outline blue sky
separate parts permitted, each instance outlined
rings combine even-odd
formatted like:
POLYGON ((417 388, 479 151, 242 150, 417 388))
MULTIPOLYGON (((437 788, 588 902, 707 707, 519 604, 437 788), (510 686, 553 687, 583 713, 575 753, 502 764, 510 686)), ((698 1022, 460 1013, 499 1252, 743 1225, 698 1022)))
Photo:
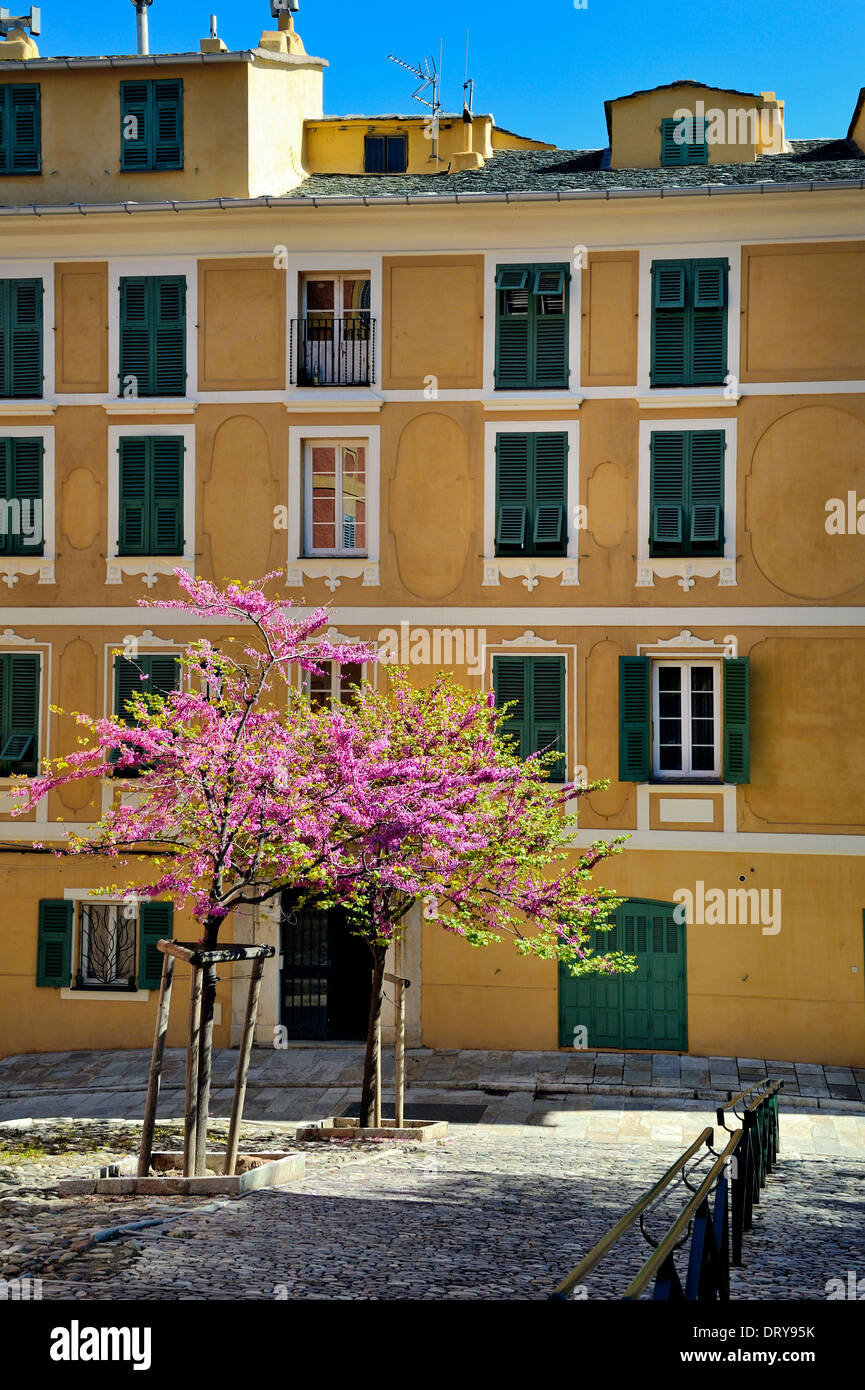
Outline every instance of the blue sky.
MULTIPOLYGON (((797 0, 763 6, 731 0, 719 5, 647 4, 632 0, 587 0, 586 8, 576 9, 572 0, 546 0, 534 6, 512 0, 442 0, 438 6, 395 0, 303 0, 295 22, 308 51, 331 61, 325 76, 325 112, 334 114, 422 111, 411 99, 413 77, 386 60, 390 52, 413 62, 443 44, 443 100, 447 109, 461 108, 466 29, 470 32, 469 75, 475 78, 475 111, 492 111, 500 125, 570 148, 599 147, 606 142, 603 99, 678 78, 693 78, 746 91, 773 90, 786 101, 788 135, 797 138, 845 135, 859 88, 865 84, 865 7, 860 0, 797 0)), ((219 0, 155 0, 149 11, 152 52, 197 51, 199 39, 209 32, 209 12, 216 8, 220 35, 232 49, 254 46, 262 29, 274 27, 267 0, 244 0, 220 11, 219 0)), ((42 55, 131 52, 135 47, 135 14, 130 0, 79 0, 77 6, 42 0, 42 55)), ((6 1, 13 14, 24 10, 6 1)))

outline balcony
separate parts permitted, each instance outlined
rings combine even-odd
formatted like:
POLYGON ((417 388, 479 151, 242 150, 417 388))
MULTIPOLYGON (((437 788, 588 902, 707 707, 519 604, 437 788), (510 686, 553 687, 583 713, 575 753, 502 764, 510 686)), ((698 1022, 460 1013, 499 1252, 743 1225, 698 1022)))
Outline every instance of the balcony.
POLYGON ((291 320, 290 361, 290 382, 304 387, 327 386, 367 387, 375 381, 375 334, 376 322, 364 309, 336 317, 332 314, 310 314, 303 318, 291 320))

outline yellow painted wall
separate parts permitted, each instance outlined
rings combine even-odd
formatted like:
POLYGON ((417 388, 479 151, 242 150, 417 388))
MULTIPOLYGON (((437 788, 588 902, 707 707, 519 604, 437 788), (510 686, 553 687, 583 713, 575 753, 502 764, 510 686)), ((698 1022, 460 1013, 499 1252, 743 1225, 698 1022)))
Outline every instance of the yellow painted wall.
MULTIPOLYGON (((761 925, 687 926, 688 1050, 695 1055, 725 1055, 857 1065, 865 1060, 865 976, 862 933, 865 869, 854 857, 691 853, 626 849, 623 855, 607 863, 595 877, 622 895, 672 902, 675 889, 721 888, 755 887, 781 892, 781 931, 764 936, 761 925)), ((521 960, 511 943, 477 950, 426 922, 423 943, 423 1035, 425 1045, 445 1048, 552 1049, 558 1047, 557 968, 554 963, 521 960)))
MULTIPOLYGON (((461 118, 439 118, 438 168, 434 141, 425 134, 426 124, 422 116, 384 119, 352 118, 319 122, 307 119, 304 129, 304 165, 310 173, 362 174, 364 170, 364 135, 405 134, 408 139, 406 174, 445 173, 451 156, 466 149, 465 127, 461 118)), ((474 117, 471 129, 472 148, 486 158, 493 152, 491 117, 478 115, 474 117)))
POLYGON ((199 390, 280 390, 285 382, 286 354, 285 272, 275 268, 273 259, 242 259, 199 260, 199 390))
POLYGON ((742 381, 861 380, 865 375, 865 241, 856 242, 746 246, 742 253, 742 381))
POLYGON ((764 149, 760 136, 759 114, 766 105, 768 110, 778 110, 780 123, 772 128, 783 133, 783 104, 765 103, 760 95, 751 96, 707 87, 669 86, 610 102, 612 125, 611 168, 650 168, 660 166, 661 121, 686 110, 697 114, 696 102, 702 100, 706 114, 713 109, 723 111, 725 116, 724 140, 708 144, 708 164, 726 164, 753 161, 764 149), (742 128, 731 122, 729 112, 753 110, 758 112, 754 133, 750 122, 742 128))
POLYGON ((637 374, 637 347, 639 256, 636 251, 590 253, 582 273, 582 384, 594 386, 634 385, 637 374))
POLYGON ((259 60, 249 69, 248 108, 248 196, 280 195, 295 187, 305 176, 303 164, 304 120, 321 115, 322 107, 322 65, 320 60, 295 58, 289 67, 259 60))
POLYGON ((58 393, 106 392, 109 388, 108 336, 108 267, 106 262, 57 264, 55 268, 55 317, 56 389, 58 393))
POLYGON ((477 257, 440 256, 384 258, 382 269, 383 283, 383 386, 387 389, 411 390, 438 389, 466 389, 483 385, 483 258, 477 257))

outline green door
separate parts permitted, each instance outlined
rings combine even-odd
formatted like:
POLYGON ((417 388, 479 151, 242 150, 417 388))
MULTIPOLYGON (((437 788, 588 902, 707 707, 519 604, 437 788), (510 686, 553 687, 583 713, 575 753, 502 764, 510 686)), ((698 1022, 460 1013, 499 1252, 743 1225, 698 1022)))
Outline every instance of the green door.
POLYGON ((624 1050, 687 1051, 687 1004, 685 928, 674 920, 674 905, 646 900, 629 900, 616 911, 612 931, 595 933, 594 945, 599 952, 619 950, 636 957, 638 969, 634 974, 607 977, 593 976, 574 978, 560 966, 559 987, 559 1045, 573 1047, 577 1028, 586 1028, 588 1049, 615 1048, 624 1050))

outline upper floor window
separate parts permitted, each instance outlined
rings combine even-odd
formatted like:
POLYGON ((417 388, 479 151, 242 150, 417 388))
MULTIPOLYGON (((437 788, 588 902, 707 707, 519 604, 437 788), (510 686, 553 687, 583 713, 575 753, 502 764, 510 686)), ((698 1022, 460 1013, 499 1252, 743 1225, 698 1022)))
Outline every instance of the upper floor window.
MULTIPOLYGON (((114 676, 114 717, 130 727, 135 727, 137 719, 128 706, 133 697, 143 694, 166 696, 179 688, 181 668, 177 656, 172 654, 157 653, 137 656, 135 660, 124 657, 115 657, 114 676)), ((133 770, 124 769, 120 772, 123 777, 134 777, 146 769, 147 764, 141 764, 133 770)), ((110 760, 115 763, 120 755, 120 749, 113 751, 110 760)))
POLYGON ((499 265, 496 276, 496 338, 495 383, 497 389, 551 389, 567 387, 569 379, 568 354, 568 296, 569 272, 567 264, 541 264, 537 265, 499 265))
POLYGON ((303 385, 369 385, 373 378, 374 324, 370 312, 370 276, 336 273, 304 276, 301 289, 302 318, 292 324, 293 337, 296 333, 296 350, 292 351, 292 379, 303 385))
POLYGON ((652 267, 651 386, 724 384, 727 372, 727 315, 729 262, 725 259, 655 261, 652 267))
POLYGON ((305 495, 305 550, 307 555, 367 555, 367 445, 363 442, 316 440, 307 442, 305 449, 304 485, 305 495))
POLYGON ((119 439, 119 488, 118 555, 182 555, 184 548, 183 521, 183 486, 184 441, 182 437, 156 436, 132 436, 119 439))
POLYGON ((40 90, 39 84, 1 84, 0 89, 0 175, 38 174, 41 170, 40 90))
POLYGON ((689 165, 706 165, 708 161, 708 150, 705 131, 705 119, 692 117, 662 119, 661 124, 661 167, 689 165))
POLYGON ((39 398, 43 393, 43 283, 41 279, 12 279, 0 280, 0 398, 39 398))
POLYGON ((121 82, 121 167, 123 171, 174 170, 183 168, 183 83, 180 79, 121 82))
POLYGON ((43 455, 43 441, 41 437, 28 438, 0 438, 0 555, 25 556, 41 556, 44 552, 43 455))
POLYGON ((405 173, 407 168, 407 138, 405 134, 395 135, 366 135, 364 146, 364 171, 368 173, 405 173))
POLYGON ((715 556, 724 554, 724 460, 726 443, 724 430, 653 432, 651 436, 650 511, 650 556, 715 556))
POLYGON ((38 770, 40 658, 33 654, 10 653, 0 655, 0 777, 23 774, 34 776, 38 770))
POLYGON ((124 277, 120 279, 120 360, 119 369, 120 395, 129 398, 140 396, 183 396, 186 390, 186 276, 157 276, 153 277, 124 277))
POLYGON ((567 472, 568 438, 566 433, 498 433, 496 440, 496 555, 564 555, 567 548, 567 472))
POLYGON ((497 707, 510 706, 502 727, 503 734, 512 741, 515 752, 524 759, 534 753, 557 751, 561 756, 547 769, 550 781, 565 781, 566 749, 565 657, 537 657, 510 655, 493 657, 493 682, 497 707))
POLYGON ((732 784, 749 782, 750 707, 748 658, 654 660, 642 655, 620 657, 619 690, 620 703, 619 780, 641 782, 651 780, 722 780, 732 784))

